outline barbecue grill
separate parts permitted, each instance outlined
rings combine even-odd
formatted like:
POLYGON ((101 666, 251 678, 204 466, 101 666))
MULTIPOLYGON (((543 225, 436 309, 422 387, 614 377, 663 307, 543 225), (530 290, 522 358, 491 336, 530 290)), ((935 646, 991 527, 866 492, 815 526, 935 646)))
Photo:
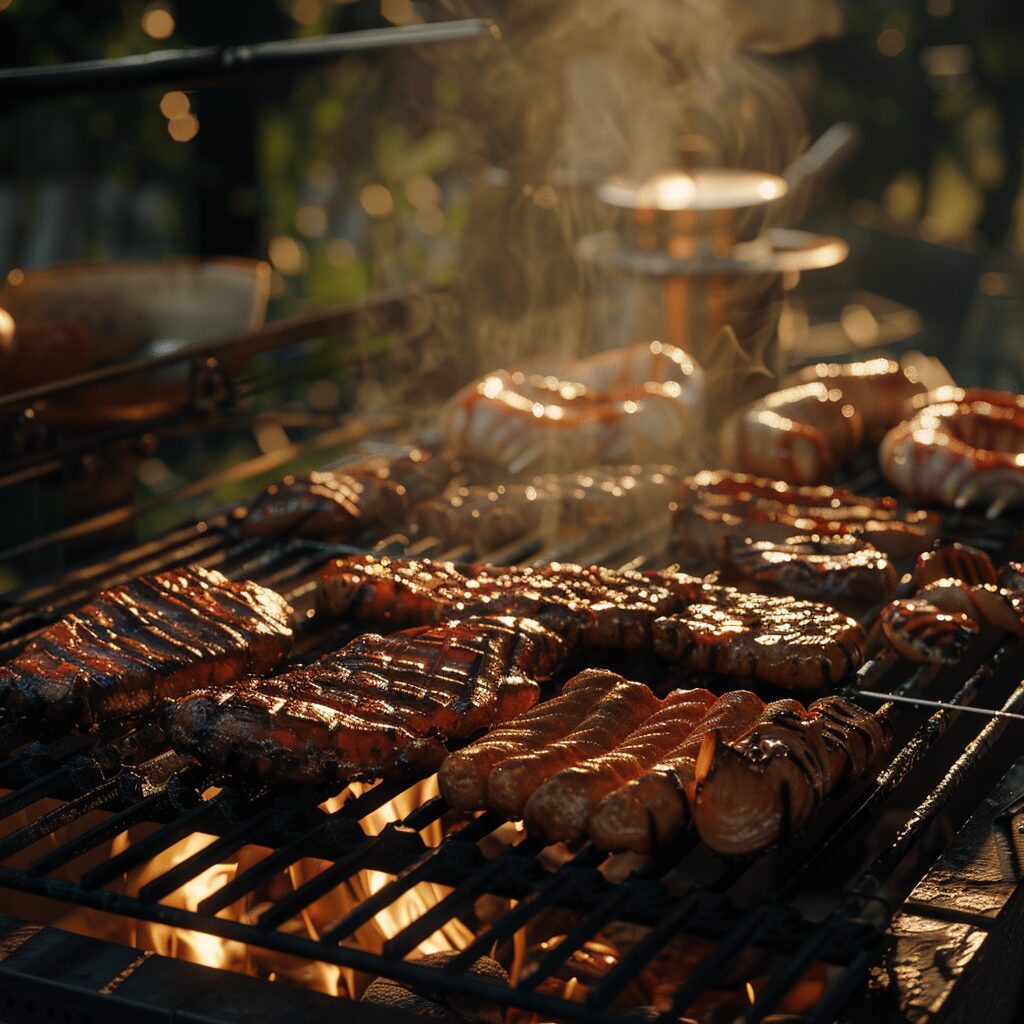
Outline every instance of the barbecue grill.
MULTIPOLYGON (((326 964, 351 996, 377 976, 401 981, 446 1005, 507 1009, 510 1021, 628 1022, 959 1020, 983 1006, 986 1020, 1012 1020, 1018 1003, 1024 828, 1024 764, 1011 741, 1024 708, 1020 642, 982 634, 962 663, 935 672, 879 655, 861 669, 857 687, 901 699, 869 705, 890 720, 897 740, 877 776, 824 807, 807 829, 753 859, 727 862, 686 835, 646 862, 581 846, 547 848, 490 812, 467 818, 450 811, 432 778, 298 789, 245 783, 210 772, 170 750, 152 717, 107 722, 94 733, 66 735, 0 717, 0 1014, 3 1021, 272 1021, 289 1015, 306 1020, 400 1021, 404 1013, 329 995, 309 980, 326 964), (236 948, 249 977, 174 956, 185 935, 201 950, 236 948), (491 954, 512 967, 509 984, 469 973, 471 964, 491 954), (440 935, 453 955, 440 967, 418 957, 440 935)), ((244 402, 302 370, 307 347, 328 336, 338 342, 339 365, 384 374, 376 354, 398 361, 430 335, 448 300, 443 294, 392 295, 0 398, 7 450, 0 491, 46 479, 87 480, 96 452, 138 445, 138 424, 68 437, 34 412, 109 384, 178 375, 187 387, 184 405, 146 425, 146 453, 188 435, 252 427, 256 419, 302 427, 308 437, 190 482, 150 503, 130 500, 7 546, 0 563, 24 566, 31 579, 0 606, 0 661, 8 659, 43 628, 103 589, 141 574, 193 563, 265 584, 284 594, 299 614, 296 658, 310 660, 348 639, 347 627, 312 615, 314 578, 331 557, 368 551, 459 559, 468 555, 430 540, 369 534, 350 544, 238 537, 235 503, 139 542, 122 532, 165 502, 213 494, 227 482, 249 491, 295 464, 319 464, 371 438, 386 444, 408 438, 409 419, 389 408, 369 417, 344 409, 297 423, 294 412, 247 413, 244 402)), ((555 538, 529 536, 482 558, 500 564, 570 561, 658 569, 674 560, 662 516, 626 536, 597 529, 555 538)), ((0 75, 0 90, 14 94, 239 73, 238 54, 204 51, 171 62, 71 69, 63 76, 0 75)), ((958 512, 943 517, 943 537, 983 547, 1000 563, 1024 555, 1021 524, 958 512)), ((321 50, 255 48, 243 69, 342 52, 326 44, 321 50)), ((882 492, 875 469, 853 466, 843 484, 860 493, 882 492)), ((465 39, 491 30, 475 22, 435 35, 465 39)), ((638 666, 653 687, 674 685, 653 666, 638 666)))

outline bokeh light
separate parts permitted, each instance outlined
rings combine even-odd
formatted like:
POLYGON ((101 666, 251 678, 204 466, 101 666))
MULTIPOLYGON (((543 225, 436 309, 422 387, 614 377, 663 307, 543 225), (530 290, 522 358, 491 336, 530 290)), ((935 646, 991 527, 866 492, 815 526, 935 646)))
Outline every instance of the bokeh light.
POLYGON ((190 111, 190 100, 184 92, 175 89, 164 94, 160 102, 161 113, 169 120, 185 117, 190 111))
POLYGON ((439 205, 441 198, 441 190, 433 179, 425 175, 417 175, 407 180, 404 186, 404 192, 407 199, 414 208, 421 210, 439 205))
POLYGON ((325 233, 327 228, 327 211, 321 206, 311 204, 302 206, 296 211, 295 221, 296 227, 299 232, 307 237, 314 238, 322 237, 325 233))
POLYGON ((380 218, 385 217, 391 214, 394 206, 393 199, 390 192, 383 184, 373 183, 363 187, 360 192, 360 203, 363 208, 371 217, 380 218))
POLYGON ((338 238, 330 240, 325 247, 326 260, 333 266, 340 269, 347 268, 353 264, 357 255, 354 245, 347 239, 338 238))
POLYGON ((274 236, 268 246, 268 255, 272 265, 284 276, 296 276, 304 272, 308 264, 308 256, 306 248, 299 240, 287 235, 274 236))
POLYGON ((200 125, 198 119, 194 114, 188 113, 181 117, 173 118, 168 122, 167 129, 172 139, 177 142, 189 142, 198 134, 200 125))
POLYGON ((169 38, 175 30, 175 20, 169 8, 161 4, 151 4, 145 10, 141 19, 142 30, 153 39, 162 40, 169 38))

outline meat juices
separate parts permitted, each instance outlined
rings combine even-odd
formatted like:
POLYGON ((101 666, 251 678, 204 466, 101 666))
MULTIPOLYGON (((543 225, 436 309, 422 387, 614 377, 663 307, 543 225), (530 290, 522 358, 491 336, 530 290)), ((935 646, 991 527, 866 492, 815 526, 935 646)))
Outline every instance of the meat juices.
POLYGON ((291 651, 291 608, 277 593, 251 582, 231 582, 215 570, 184 568, 138 578, 98 594, 90 603, 43 630, 14 660, 0 668, 0 702, 14 712, 87 728, 105 719, 142 711, 204 686, 225 686, 247 674, 273 671, 291 651))
POLYGON ((536 703, 539 693, 538 681, 554 672, 565 650, 560 640, 535 622, 500 619, 480 619, 412 629, 385 637, 367 633, 318 662, 271 678, 247 680, 243 686, 199 692, 167 710, 165 721, 174 747, 216 767, 273 781, 316 782, 398 775, 410 769, 435 768, 445 754, 444 740, 464 738, 485 727, 520 714, 536 703))

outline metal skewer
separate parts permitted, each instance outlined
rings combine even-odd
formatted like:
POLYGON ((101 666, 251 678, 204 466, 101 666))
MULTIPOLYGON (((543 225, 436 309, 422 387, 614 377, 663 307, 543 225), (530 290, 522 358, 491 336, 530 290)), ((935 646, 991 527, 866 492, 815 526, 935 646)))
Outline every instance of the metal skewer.
POLYGON ((860 690, 852 690, 849 695, 854 699, 862 697, 874 699, 885 703, 892 702, 906 704, 929 709, 945 709, 966 712, 993 718, 1015 719, 1024 721, 1024 714, 1017 713, 931 700, 897 694, 860 690))

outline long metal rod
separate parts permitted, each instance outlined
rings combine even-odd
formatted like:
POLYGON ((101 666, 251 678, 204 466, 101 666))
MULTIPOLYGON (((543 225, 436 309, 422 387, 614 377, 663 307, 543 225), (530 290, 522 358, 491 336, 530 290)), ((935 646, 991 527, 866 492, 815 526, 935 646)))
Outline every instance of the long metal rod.
POLYGON ((217 84, 261 72, 308 68, 316 64, 335 61, 346 56, 409 46, 464 41, 485 38, 501 38, 497 26, 489 19, 468 19, 453 21, 348 32, 317 37, 266 42, 250 45, 179 48, 120 58, 80 62, 44 67, 0 69, 0 99, 35 99, 61 95, 172 84, 183 86, 217 84))
POLYGON ((1014 719, 1024 721, 1024 714, 1001 710, 981 708, 972 706, 932 700, 896 694, 856 690, 851 695, 856 699, 864 697, 880 701, 885 703, 892 702, 910 705, 928 709, 945 709, 979 715, 995 719, 1014 719))

